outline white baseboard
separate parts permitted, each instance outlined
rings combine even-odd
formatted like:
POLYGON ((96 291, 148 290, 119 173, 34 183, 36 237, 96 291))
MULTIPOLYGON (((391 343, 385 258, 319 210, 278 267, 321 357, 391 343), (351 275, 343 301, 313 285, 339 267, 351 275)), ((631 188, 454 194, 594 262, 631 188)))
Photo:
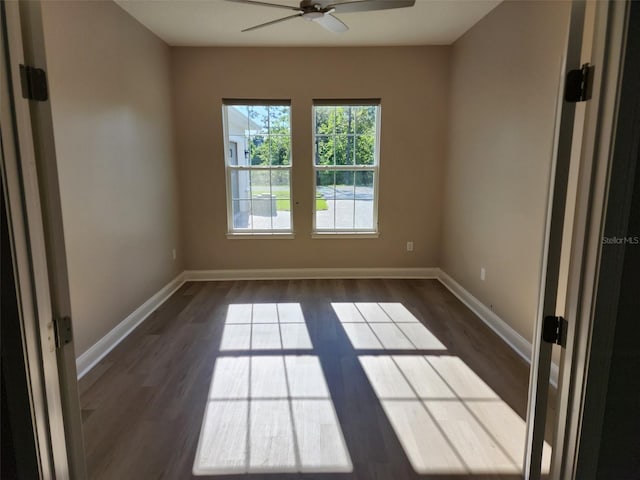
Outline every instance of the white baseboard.
POLYGON ((325 279, 379 279, 383 278, 396 279, 438 279, 440 268, 291 268, 289 269, 249 269, 227 270, 185 270, 185 281, 192 281, 253 280, 325 279))
POLYGON ((439 272, 439 268, 349 268, 345 269, 331 268, 307 269, 268 269, 234 270, 198 270, 184 271, 128 316, 85 352, 76 359, 78 378, 82 378, 103 358, 124 339, 179 288, 187 281, 257 280, 337 278, 404 278, 437 279, 439 272))
MULTIPOLYGON (((89 371, 178 289, 187 281, 261 280, 310 279, 437 279, 488 326, 497 334, 520 356, 529 363, 531 356, 531 344, 498 316, 442 270, 435 268, 317 268, 217 270, 188 270, 181 273, 128 316, 95 344, 76 359, 78 378, 83 376, 89 371)), ((556 387, 558 375, 558 365, 551 363, 551 383, 556 387)))
POLYGON ((88 372, 103 358, 122 341, 155 310, 163 303, 179 288, 185 283, 185 274, 182 272, 129 315, 108 333, 75 360, 78 374, 78 378, 82 378, 88 372))
MULTIPOLYGON (((465 289, 444 271, 440 270, 439 281, 499 336, 520 356, 529 364, 531 360, 532 344, 523 337, 490 309, 481 302, 465 289)), ((553 363, 551 365, 550 381, 552 385, 557 386, 559 369, 557 364, 553 363)))

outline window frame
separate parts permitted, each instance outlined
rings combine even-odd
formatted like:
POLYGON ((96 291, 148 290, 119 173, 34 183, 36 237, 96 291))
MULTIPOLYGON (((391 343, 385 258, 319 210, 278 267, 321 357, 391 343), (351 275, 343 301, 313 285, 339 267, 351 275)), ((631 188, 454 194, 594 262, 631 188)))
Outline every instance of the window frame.
MULTIPOLYGON (((288 238, 294 238, 293 193, 293 184, 292 115, 291 100, 231 99, 222 99, 223 138, 225 179, 225 194, 227 217, 227 229, 226 238, 231 239, 288 238), (235 106, 257 107, 284 106, 289 107, 289 148, 290 156, 288 165, 251 166, 249 160, 249 165, 232 165, 230 161, 230 149, 228 108, 235 106), (287 171, 289 180, 290 225, 288 229, 274 229, 272 224, 272 229, 238 229, 234 227, 232 176, 233 171, 241 172, 264 171, 268 172, 279 171, 287 171)), ((253 211, 253 196, 249 200, 251 204, 251 211, 253 211)), ((271 179, 269 188, 272 188, 271 179)))
POLYGON ((382 105, 381 99, 342 99, 336 100, 314 99, 311 112, 312 122, 312 201, 312 238, 319 239, 344 238, 378 238, 380 234, 378 214, 380 163, 380 144, 382 105), (320 166, 316 164, 317 142, 316 107, 334 107, 337 106, 374 106, 376 110, 374 165, 338 165, 320 166), (372 171, 374 175, 373 188, 373 229, 355 228, 355 220, 353 229, 335 228, 335 216, 333 229, 318 229, 316 222, 317 218, 316 203, 317 181, 317 172, 324 171, 350 171, 354 172, 363 171, 372 171))

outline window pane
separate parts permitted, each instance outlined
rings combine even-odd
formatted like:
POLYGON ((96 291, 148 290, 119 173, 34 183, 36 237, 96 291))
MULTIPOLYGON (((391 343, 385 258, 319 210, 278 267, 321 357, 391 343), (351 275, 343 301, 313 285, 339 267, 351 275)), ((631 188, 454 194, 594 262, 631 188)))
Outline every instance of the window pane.
POLYGON ((272 135, 276 134, 279 135, 290 135, 290 107, 286 106, 269 106, 269 133, 272 135))
POLYGON ((375 173, 372 171, 359 171, 355 173, 355 216, 354 214, 355 223, 354 227, 357 229, 368 230, 375 230, 374 219, 374 177, 375 173))
POLYGON ((316 172, 316 197, 315 201, 316 219, 316 230, 322 230, 333 229, 335 225, 335 171, 323 171, 316 172))
POLYGON ((355 157, 357 165, 373 165, 375 162, 375 136, 367 134, 368 135, 357 135, 355 141, 355 157))
POLYGON ((275 200, 275 215, 273 219, 273 230, 291 230, 291 201, 290 178, 290 170, 271 170, 271 183, 272 195, 275 200))
POLYGON ((258 134, 250 137, 249 142, 250 165, 255 166, 266 166, 270 164, 269 149, 269 139, 267 135, 258 134))
POLYGON ((256 105, 248 107, 249 122, 249 126, 250 134, 253 135, 268 134, 268 120, 269 122, 268 109, 270 107, 264 106, 254 106, 256 105))
POLYGON ((251 211, 252 215, 251 222, 252 229, 263 230, 268 230, 272 228, 272 216, 276 215, 275 201, 271 195, 270 182, 270 174, 269 170, 252 170, 250 173, 251 179, 252 207, 251 211))
POLYGON ((333 137, 323 136, 316 136, 316 143, 315 147, 316 153, 316 160, 315 158, 316 165, 334 165, 334 142, 333 137))
POLYGON ((243 171, 233 170, 231 173, 230 184, 232 204, 233 226, 234 229, 249 229, 251 204, 250 195, 250 179, 248 170, 243 171))
POLYGON ((354 137, 345 135, 336 135, 333 139, 335 146, 335 155, 336 165, 354 165, 354 137))
POLYGON ((354 118, 352 107, 348 106, 337 106, 335 112, 335 130, 336 134, 353 134, 355 130, 355 116, 354 118))
POLYGON ((346 171, 342 170, 336 172, 336 199, 353 199, 354 173, 354 171, 346 171))
POLYGON ((334 133, 333 122, 329 120, 335 107, 314 107, 315 115, 316 133, 321 135, 332 134, 334 133))
POLYGON ((336 211, 335 216, 335 228, 339 230, 352 230, 354 227, 354 172, 352 171, 340 171, 336 173, 336 182, 335 193, 336 197, 335 206, 336 211))
POLYGON ((249 126, 248 108, 245 106, 229 106, 227 109, 227 129, 229 136, 239 136, 244 137, 247 133, 249 126))
POLYGON ((227 156, 229 165, 238 165, 241 155, 244 159, 243 151, 243 147, 245 142, 244 136, 229 136, 228 149, 227 156))
POLYGON ((314 116, 316 124, 315 134, 316 202, 316 222, 315 227, 317 231, 377 231, 375 191, 374 187, 378 161, 376 149, 378 138, 379 105, 323 105, 314 107, 314 116), (348 168, 351 166, 372 167, 365 171, 354 169, 342 170, 337 167, 348 168), (333 165, 337 168, 329 171, 322 169, 333 165), (326 206, 326 210, 319 208, 318 202, 322 202, 322 208, 326 206))
POLYGON ((376 114, 377 108, 374 106, 359 106, 357 107, 353 107, 356 120, 355 125, 355 133, 360 134, 375 135, 376 129, 376 114))
POLYGON ((290 164, 290 137, 282 135, 271 135, 269 138, 269 145, 271 165, 283 166, 290 164))
POLYGON ((256 227, 254 224, 254 228, 271 228, 271 215, 275 213, 275 209, 272 209, 271 204, 271 180, 269 170, 251 170, 251 203, 252 205, 251 212, 253 216, 269 218, 268 226, 256 227))
POLYGON ((228 201, 230 205, 230 222, 232 230, 248 231, 291 231, 291 207, 290 170, 286 167, 291 164, 290 107, 258 105, 236 106, 226 106, 226 126, 228 150, 225 154, 229 181, 228 201), (248 170, 239 170, 234 167, 248 167, 248 170))

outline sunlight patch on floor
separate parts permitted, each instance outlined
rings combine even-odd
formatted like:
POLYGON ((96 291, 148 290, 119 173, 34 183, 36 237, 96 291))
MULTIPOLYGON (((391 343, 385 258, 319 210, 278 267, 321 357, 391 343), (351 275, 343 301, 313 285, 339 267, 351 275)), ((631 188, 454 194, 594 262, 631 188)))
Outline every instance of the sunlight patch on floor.
POLYGON ((380 350, 446 350, 444 346, 402 303, 350 302, 335 303, 331 304, 347 336, 355 349, 380 350))
MULTIPOLYGON (((460 358, 453 356, 422 356, 418 355, 388 356, 363 356, 358 358, 379 400, 415 471, 420 474, 517 474, 521 472, 524 453, 526 423, 484 382, 460 358)), ((543 471, 548 474, 550 461, 551 447, 545 443, 543 455, 543 471)))
POLYGON ((218 357, 215 366, 193 470, 194 475, 240 474, 245 473, 330 472, 351 472, 353 468, 343 435, 318 357, 310 355, 218 357))
MULTIPOLYGON (((194 475, 269 473, 352 472, 352 463, 319 358, 312 352, 313 346, 300 304, 296 303, 229 304, 219 350, 223 355, 216 360, 193 468, 194 475), (309 350, 298 355, 278 355, 277 350, 309 350)), ((472 475, 521 473, 524 453, 525 423, 460 357, 447 354, 445 346, 401 303, 339 302, 330 304, 353 347, 366 376, 413 468, 419 474, 472 475)), ((551 447, 545 443, 543 454, 543 472, 549 472, 551 447)))
POLYGON ((287 349, 298 350, 313 349, 312 345, 301 308, 299 303, 267 303, 263 304, 235 304, 229 305, 220 346, 220 351, 274 350, 287 349))

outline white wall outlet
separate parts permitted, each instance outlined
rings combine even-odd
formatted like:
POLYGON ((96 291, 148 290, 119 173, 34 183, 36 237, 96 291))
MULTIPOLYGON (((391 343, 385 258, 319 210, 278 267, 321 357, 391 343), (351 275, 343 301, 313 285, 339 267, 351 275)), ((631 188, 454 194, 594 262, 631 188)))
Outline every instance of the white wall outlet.
POLYGON ((412 252, 414 250, 414 246, 413 241, 408 241, 406 245, 406 248, 407 252, 412 252))
POLYGON ((174 249, 176 248, 172 249, 172 257, 175 262, 176 258, 176 249, 174 249))
POLYGON ((486 275, 486 271, 484 267, 481 267, 480 274, 480 279, 483 281, 485 281, 486 275))

